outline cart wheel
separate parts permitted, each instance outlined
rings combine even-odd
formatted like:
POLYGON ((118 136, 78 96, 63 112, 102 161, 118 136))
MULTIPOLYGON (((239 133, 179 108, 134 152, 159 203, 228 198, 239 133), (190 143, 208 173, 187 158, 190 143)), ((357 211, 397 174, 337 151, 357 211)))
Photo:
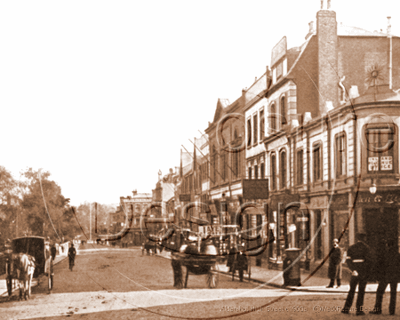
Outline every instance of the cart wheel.
POLYGON ((6 281, 7 287, 7 291, 10 298, 12 295, 12 278, 8 277, 7 277, 6 281))
POLYGON ((210 267, 210 271, 207 274, 207 284, 209 288, 216 288, 218 284, 219 277, 217 263, 216 263, 210 267))

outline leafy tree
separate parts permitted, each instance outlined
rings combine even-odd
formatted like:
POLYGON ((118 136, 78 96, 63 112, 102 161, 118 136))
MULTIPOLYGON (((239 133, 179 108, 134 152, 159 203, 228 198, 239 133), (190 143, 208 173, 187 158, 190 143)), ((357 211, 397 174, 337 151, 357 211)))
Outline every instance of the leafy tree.
POLYGON ((18 224, 18 220, 17 220, 19 208, 18 206, 20 201, 19 194, 19 182, 12 177, 11 173, 2 166, 0 166, 0 243, 2 243, 7 239, 15 237, 16 235, 18 224))
POLYGON ((63 232, 58 220, 65 212, 68 208, 69 199, 67 199, 62 195, 61 190, 57 183, 49 179, 51 173, 47 172, 35 171, 30 168, 21 175, 25 178, 24 185, 24 192, 21 204, 23 215, 27 224, 27 233, 42 236, 49 236, 54 239, 61 240, 63 236, 63 232))

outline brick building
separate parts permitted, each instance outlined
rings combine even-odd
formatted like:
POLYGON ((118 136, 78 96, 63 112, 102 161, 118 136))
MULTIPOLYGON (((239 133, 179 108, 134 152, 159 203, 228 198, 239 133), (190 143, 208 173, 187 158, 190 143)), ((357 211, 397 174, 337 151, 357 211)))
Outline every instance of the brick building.
POLYGON ((285 249, 295 247, 303 249, 302 261, 320 262, 329 252, 333 238, 341 237, 341 244, 345 249, 355 241, 355 234, 360 231, 367 232, 369 244, 376 250, 381 250, 377 245, 379 236, 398 242, 399 210, 400 202, 396 195, 399 191, 399 166, 398 131, 400 111, 400 39, 387 33, 371 32, 357 28, 337 25, 335 12, 331 10, 320 10, 317 14, 316 31, 311 22, 305 43, 297 48, 287 49, 285 37, 273 49, 271 57, 271 82, 267 82, 265 93, 246 113, 246 164, 247 178, 269 178, 269 227, 275 235, 275 241, 268 254, 271 266, 280 267, 284 257, 285 249), (261 141, 259 132, 264 132, 265 136, 261 141))

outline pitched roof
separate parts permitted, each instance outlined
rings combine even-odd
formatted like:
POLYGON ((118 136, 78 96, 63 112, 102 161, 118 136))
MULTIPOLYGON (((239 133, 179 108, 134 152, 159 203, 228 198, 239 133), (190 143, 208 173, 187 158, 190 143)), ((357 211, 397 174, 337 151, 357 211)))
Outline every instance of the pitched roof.
POLYGON ((389 35, 386 33, 376 31, 372 32, 361 28, 349 26, 341 25, 343 24, 338 24, 338 28, 337 32, 338 36, 371 36, 382 37, 386 37, 389 35))

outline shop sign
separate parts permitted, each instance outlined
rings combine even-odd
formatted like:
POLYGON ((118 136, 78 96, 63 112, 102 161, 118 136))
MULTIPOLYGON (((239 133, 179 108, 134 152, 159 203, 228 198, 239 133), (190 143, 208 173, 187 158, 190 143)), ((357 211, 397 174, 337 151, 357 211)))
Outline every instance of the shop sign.
POLYGON ((312 197, 311 200, 310 207, 313 208, 327 208, 328 202, 328 197, 324 196, 322 197, 312 197))
POLYGON ((379 166, 378 157, 368 157, 368 171, 377 171, 379 170, 379 166))
POLYGON ((378 204, 395 205, 400 205, 400 195, 391 193, 374 195, 365 193, 360 193, 356 203, 360 203, 378 204))
POLYGON ((381 170, 384 170, 389 171, 393 169, 392 161, 392 157, 390 156, 382 156, 381 159, 381 170))
POLYGON ((243 198, 246 199, 268 199, 269 197, 268 183, 268 179, 244 179, 243 182, 243 198))
POLYGON ((183 202, 190 202, 191 200, 191 195, 189 194, 180 194, 179 196, 179 200, 183 202))

